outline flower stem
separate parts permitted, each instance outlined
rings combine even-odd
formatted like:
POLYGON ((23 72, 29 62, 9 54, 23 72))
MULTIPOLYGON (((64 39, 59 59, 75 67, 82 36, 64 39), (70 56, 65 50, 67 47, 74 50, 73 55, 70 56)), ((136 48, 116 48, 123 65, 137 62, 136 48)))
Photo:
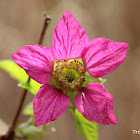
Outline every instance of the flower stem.
MULTIPOLYGON (((5 135, 1 137, 0 136, 0 140, 13 140, 14 138, 14 133, 16 126, 17 123, 21 112, 21 110, 23 106, 24 100, 25 102, 25 98, 27 94, 27 91, 29 90, 25 89, 24 89, 21 97, 19 105, 13 120, 10 127, 9 128, 9 129, 6 135, 5 135)), ((45 14, 45 18, 42 30, 40 36, 38 43, 40 46, 43 42, 43 41, 45 34, 47 28, 49 24, 51 19, 45 14)), ((29 76, 27 83, 31 82, 30 81, 30 78, 29 76)))

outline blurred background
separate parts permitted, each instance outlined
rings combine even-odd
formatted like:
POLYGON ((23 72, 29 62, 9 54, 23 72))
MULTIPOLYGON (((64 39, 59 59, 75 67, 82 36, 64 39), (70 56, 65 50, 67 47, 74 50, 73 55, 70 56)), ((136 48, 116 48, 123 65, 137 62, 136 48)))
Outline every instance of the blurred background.
MULTIPOLYGON (((129 50, 126 58, 119 68, 112 73, 104 77, 108 80, 105 84, 106 89, 114 96, 114 109, 118 122, 117 126, 109 126, 99 125, 99 140, 140 140, 140 135, 132 134, 132 130, 136 130, 140 129, 140 13, 140 0, 70 0, 26 0, 22 1, 18 0, 0 0, 0 60, 7 59, 12 59, 11 54, 16 51, 21 47, 28 44, 37 44, 44 19, 43 14, 45 11, 52 19, 47 30, 43 45, 51 47, 53 32, 59 20, 65 11, 68 10, 72 13, 86 31, 90 40, 99 37, 104 37, 119 42, 125 42, 129 44, 129 50)), ((11 79, 7 73, 0 69, 0 118, 8 124, 10 124, 14 116, 23 89, 17 87, 17 82, 11 79)), ((84 138, 77 133, 75 127, 73 115, 68 109, 64 114, 55 121, 54 125, 56 129, 55 133, 51 132, 49 127, 47 127, 47 131, 46 138, 41 140, 84 140, 84 138)), ((29 93, 26 99, 25 105, 33 99, 33 96, 29 93)), ((26 120, 29 117, 21 116, 19 121, 21 122, 26 120)))

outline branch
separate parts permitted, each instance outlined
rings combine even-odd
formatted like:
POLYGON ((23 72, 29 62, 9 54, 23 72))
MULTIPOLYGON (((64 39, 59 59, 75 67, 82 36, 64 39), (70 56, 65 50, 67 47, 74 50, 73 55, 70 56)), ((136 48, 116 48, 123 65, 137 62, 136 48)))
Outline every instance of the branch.
MULTIPOLYGON (((16 126, 17 123, 22 109, 24 101, 25 101, 25 96, 26 98, 27 92, 29 90, 25 89, 24 89, 22 94, 18 108, 13 120, 10 127, 9 128, 9 129, 6 135, 5 135, 1 137, 0 136, 0 140, 13 140, 14 138, 14 133, 16 126)), ((42 44, 45 34, 47 28, 49 24, 51 19, 45 14, 45 18, 42 30, 40 36, 38 43, 40 45, 42 44)), ((30 78, 29 76, 27 83, 31 82, 30 81, 30 78)))

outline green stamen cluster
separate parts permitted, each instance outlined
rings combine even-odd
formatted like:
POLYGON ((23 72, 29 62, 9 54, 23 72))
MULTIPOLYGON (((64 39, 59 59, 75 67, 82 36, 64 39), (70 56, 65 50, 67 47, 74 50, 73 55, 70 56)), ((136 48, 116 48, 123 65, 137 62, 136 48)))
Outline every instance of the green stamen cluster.
POLYGON ((54 79, 55 79, 57 85, 63 90, 72 92, 77 91, 79 91, 82 85, 85 80, 85 70, 83 66, 83 64, 76 60, 59 60, 61 61, 56 61, 54 69, 53 74, 52 74, 54 79))

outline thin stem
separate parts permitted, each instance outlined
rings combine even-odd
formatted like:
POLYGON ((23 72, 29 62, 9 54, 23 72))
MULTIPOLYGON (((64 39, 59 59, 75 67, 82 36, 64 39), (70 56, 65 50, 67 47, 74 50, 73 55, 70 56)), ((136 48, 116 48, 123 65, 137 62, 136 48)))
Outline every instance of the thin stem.
POLYGON ((49 24, 51 19, 50 18, 50 17, 45 14, 44 13, 45 18, 44 23, 40 36, 38 44, 41 45, 43 41, 46 30, 49 24))
MULTIPOLYGON (((6 137, 4 138, 11 138, 11 135, 13 138, 15 127, 16 129, 16 125, 18 121, 21 111, 21 110, 23 106, 24 100, 25 102, 25 98, 27 94, 27 91, 29 90, 25 89, 24 88, 22 95, 22 97, 21 97, 19 105, 16 113, 11 125, 9 129, 6 137)), ((45 14, 45 18, 42 30, 40 36, 38 44, 41 45, 43 41, 45 34, 47 28, 49 24, 51 19, 46 15, 45 14)), ((27 83, 31 82, 30 81, 30 78, 29 76, 27 83)))
MULTIPOLYGON (((8 132, 9 135, 14 131, 19 117, 23 104, 25 100, 26 94, 27 96, 27 91, 29 90, 25 89, 24 89, 22 94, 18 108, 14 118, 8 132)), ((30 81, 30 78, 29 76, 27 83, 31 82, 30 81)))

